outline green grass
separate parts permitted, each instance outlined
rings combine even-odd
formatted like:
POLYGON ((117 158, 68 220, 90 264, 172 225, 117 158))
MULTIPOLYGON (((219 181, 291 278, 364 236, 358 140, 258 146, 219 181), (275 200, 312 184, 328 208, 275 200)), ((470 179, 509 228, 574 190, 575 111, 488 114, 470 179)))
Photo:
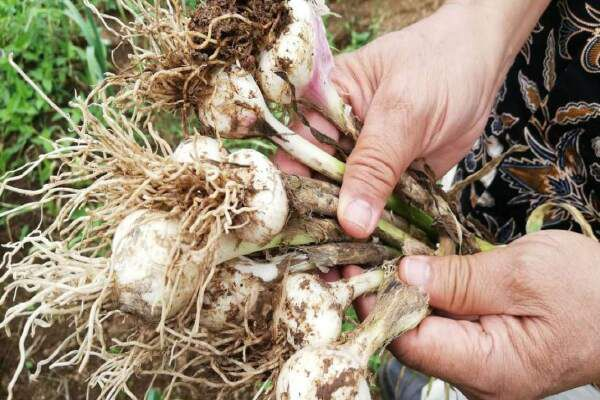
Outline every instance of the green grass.
MULTIPOLYGON (((14 59, 54 102, 73 116, 76 122, 79 116, 67 106, 76 93, 84 93, 101 79, 110 66, 107 60, 107 43, 101 39, 101 31, 90 14, 70 0, 5 0, 0 3, 0 101, 0 176, 36 158, 39 154, 49 151, 51 140, 70 134, 60 118, 9 65, 7 56, 14 53, 14 59)), ((41 164, 29 177, 26 186, 40 186, 47 182, 56 166, 48 161, 41 164)), ((109 9, 116 8, 114 1, 96 1, 97 5, 105 4, 109 9)), ((11 204, 0 204, 0 212, 10 208, 11 204)), ((6 223, 2 219, 0 228, 6 223)))
POLYGON ((145 400, 163 400, 164 396, 163 397, 162 391, 156 388, 152 388, 148 390, 145 396, 145 400))
MULTIPOLYGON (((349 307, 345 313, 345 318, 342 327, 342 333, 348 333, 354 330, 358 326, 360 322, 358 316, 354 307, 349 307)), ((369 364, 369 369, 372 373, 376 373, 379 369, 382 363, 382 358, 378 353, 370 357, 369 364)))

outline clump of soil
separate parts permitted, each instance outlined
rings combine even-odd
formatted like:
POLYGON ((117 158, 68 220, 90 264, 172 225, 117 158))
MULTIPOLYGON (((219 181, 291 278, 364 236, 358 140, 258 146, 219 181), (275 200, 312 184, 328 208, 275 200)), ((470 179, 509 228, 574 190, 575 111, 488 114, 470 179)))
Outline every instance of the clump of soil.
MULTIPOLYGON (((245 70, 251 73, 255 71, 258 65, 257 57, 263 49, 268 49, 290 23, 290 16, 286 3, 279 0, 210 0, 198 6, 193 15, 189 24, 189 29, 203 34, 215 41, 206 47, 196 51, 194 55, 200 60, 207 60, 215 55, 226 64, 231 64, 238 61, 245 70)), ((200 37, 194 40, 198 45, 203 41, 200 37)))

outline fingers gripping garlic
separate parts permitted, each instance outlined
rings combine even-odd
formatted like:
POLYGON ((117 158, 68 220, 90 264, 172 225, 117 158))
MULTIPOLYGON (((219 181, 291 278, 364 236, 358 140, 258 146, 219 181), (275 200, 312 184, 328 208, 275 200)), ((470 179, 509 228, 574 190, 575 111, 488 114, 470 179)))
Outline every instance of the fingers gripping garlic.
POLYGON ((289 208, 286 190, 279 171, 267 157, 256 151, 248 149, 244 149, 231 154, 227 161, 248 168, 241 168, 238 173, 244 181, 248 183, 243 204, 247 207, 253 209, 250 213, 244 214, 244 218, 248 218, 245 225, 234 231, 237 236, 244 241, 260 244, 265 244, 282 231, 287 221, 289 208))
POLYGON ((198 280, 199 268, 189 267, 199 264, 201 252, 181 251, 177 265, 182 267, 174 270, 171 277, 180 274, 176 284, 167 284, 168 267, 173 263, 179 235, 179 220, 168 218, 166 213, 143 210, 138 210, 124 219, 118 227, 113 238, 111 263, 114 270, 116 283, 115 287, 121 309, 152 319, 160 318, 163 306, 169 302, 170 306, 167 317, 172 316, 186 306, 192 297, 198 280))

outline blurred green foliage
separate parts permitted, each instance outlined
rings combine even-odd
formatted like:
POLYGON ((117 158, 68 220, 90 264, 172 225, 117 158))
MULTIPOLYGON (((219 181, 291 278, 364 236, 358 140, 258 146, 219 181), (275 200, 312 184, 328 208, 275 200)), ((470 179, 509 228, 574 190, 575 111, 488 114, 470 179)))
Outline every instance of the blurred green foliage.
MULTIPOLYGON (((51 141, 59 137, 68 135, 67 125, 17 73, 9 64, 8 55, 13 54, 15 63, 19 65, 58 106, 66 110, 77 122, 78 116, 68 105, 76 93, 86 93, 90 87, 103 78, 105 72, 110 68, 107 55, 109 43, 102 36, 102 32, 89 11, 83 8, 80 1, 62 0, 2 0, 0 7, 0 176, 36 158, 40 154, 51 150, 51 141)), ((47 182, 55 167, 52 162, 46 161, 30 174, 24 185, 38 186, 47 182)), ((93 0, 92 3, 104 11, 115 13, 120 11, 114 0, 93 0)), ((0 204, 0 212, 15 205, 0 204)), ((23 225, 22 234, 27 233, 27 227, 23 225)))
POLYGON ((366 30, 359 31, 355 30, 350 22, 346 22, 346 28, 349 32, 350 40, 347 46, 340 51, 345 52, 354 51, 364 46, 376 38, 379 27, 378 23, 373 22, 366 30))
MULTIPOLYGON (((343 22, 343 29, 345 32, 343 43, 336 43, 336 40, 331 31, 327 31, 328 39, 330 45, 336 54, 351 52, 359 49, 373 40, 379 35, 380 29, 380 21, 376 20, 371 21, 367 27, 359 27, 360 24, 355 19, 351 19, 343 22)), ((325 16, 324 19, 326 26, 330 23, 336 22, 333 16, 325 16)))
MULTIPOLYGON (((3 55, 0 59, 0 176, 34 158, 40 153, 50 149, 49 141, 66 133, 65 124, 56 114, 11 67, 8 62, 8 54, 13 53, 14 59, 57 105, 66 108, 76 92, 85 92, 102 77, 108 68, 107 57, 107 42, 101 39, 100 31, 89 13, 77 7, 69 0, 3 0, 0 4, 0 45, 3 55)), ((31 177, 32 183, 41 184, 47 181, 54 167, 48 163, 42 165, 31 177)))
POLYGON ((163 398, 164 398, 162 393, 159 389, 155 388, 152 388, 148 390, 145 397, 145 400, 163 400, 163 398))

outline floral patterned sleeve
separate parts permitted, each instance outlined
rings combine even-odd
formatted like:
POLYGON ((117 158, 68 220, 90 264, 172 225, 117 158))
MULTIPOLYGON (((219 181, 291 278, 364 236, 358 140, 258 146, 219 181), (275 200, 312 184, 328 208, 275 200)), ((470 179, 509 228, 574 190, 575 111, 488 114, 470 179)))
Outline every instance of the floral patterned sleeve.
MULTIPOLYGON (((473 173, 514 145, 525 145, 529 150, 509 155, 497 169, 464 190, 461 196, 462 211, 467 217, 480 223, 496 236, 497 242, 506 243, 524 234, 527 217, 536 207, 548 202, 568 203, 578 208, 592 225, 596 234, 600 236, 600 0, 560 0, 553 2, 540 21, 512 67, 500 92, 484 134, 459 166, 457 179, 461 180, 473 173)), ((545 228, 577 230, 577 225, 566 212, 558 210, 547 219, 545 228)))

